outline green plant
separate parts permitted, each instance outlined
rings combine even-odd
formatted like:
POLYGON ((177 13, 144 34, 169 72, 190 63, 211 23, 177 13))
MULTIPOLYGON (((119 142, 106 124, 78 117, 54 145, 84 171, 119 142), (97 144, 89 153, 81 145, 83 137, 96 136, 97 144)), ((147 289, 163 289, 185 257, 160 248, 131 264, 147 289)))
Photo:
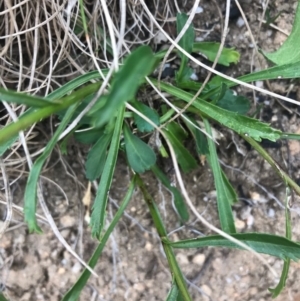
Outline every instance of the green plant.
MULTIPOLYGON (((208 246, 221 246, 231 248, 250 248, 256 252, 267 254, 283 259, 285 263, 281 280, 277 288, 272 290, 273 296, 277 296, 284 286, 290 261, 300 259, 300 244, 291 240, 291 228, 288 210, 286 210, 286 237, 262 233, 236 233, 231 205, 237 201, 237 196, 232 186, 220 166, 215 143, 212 138, 212 121, 232 130, 238 134, 251 145, 269 163, 282 179, 286 186, 300 195, 300 188, 279 166, 258 143, 263 139, 274 141, 281 139, 300 139, 297 135, 282 132, 246 115, 250 107, 249 100, 241 96, 235 96, 230 88, 236 84, 217 76, 212 79, 198 97, 192 103, 194 92, 201 88, 201 83, 197 83, 189 79, 192 71, 188 65, 188 57, 179 51, 175 51, 182 61, 173 84, 158 81, 150 76, 164 56, 165 52, 154 54, 148 46, 140 46, 125 59, 119 71, 114 74, 107 95, 96 95, 102 84, 99 72, 90 72, 77 78, 43 98, 0 89, 0 100, 25 105, 29 108, 17 121, 6 126, 0 130, 1 155, 16 141, 18 133, 25 130, 35 123, 54 114, 58 115, 61 119, 60 125, 47 145, 43 153, 35 162, 30 172, 25 192, 24 216, 30 232, 42 232, 35 218, 38 180, 43 166, 68 124, 73 120, 88 106, 93 104, 69 135, 73 135, 79 142, 92 145, 86 161, 86 176, 89 181, 99 180, 99 186, 93 207, 90 226, 94 237, 99 240, 99 244, 89 262, 91 269, 95 266, 110 235, 117 224, 131 198, 135 187, 140 188, 163 246, 173 278, 172 288, 166 300, 191 300, 183 275, 175 258, 173 248, 200 248, 208 246), (192 137, 198 155, 206 156, 214 177, 217 199, 219 220, 223 233, 202 238, 175 242, 170 241, 158 209, 139 174, 151 170, 158 180, 173 193, 178 216, 182 223, 186 222, 189 218, 186 202, 180 191, 172 186, 168 178, 156 163, 156 156, 170 156, 173 152, 182 171, 187 173, 198 166, 198 160, 186 146, 184 142, 188 137, 192 137), (108 195, 115 170, 117 158, 120 152, 125 152, 127 159, 127 163, 133 172, 128 190, 120 207, 109 227, 104 231, 104 222, 108 195), (173 98, 173 108, 165 106, 161 100, 152 107, 141 101, 137 92, 149 89, 149 83, 167 93, 173 98), (157 152, 142 138, 142 134, 150 134, 157 130, 168 145, 170 151, 162 144, 157 152), (185 108, 177 119, 172 120, 176 112, 185 108), (202 129, 198 125, 199 120, 205 125, 202 129), (84 135, 76 130, 85 130, 84 135), (149 82, 144 78, 149 75, 149 82), (89 82, 97 79, 96 83, 89 82)), ((240 77, 239 80, 246 83, 258 80, 269 80, 279 78, 300 78, 300 61, 289 61, 265 70, 240 77)), ((178 44, 188 53, 197 52, 204 53, 209 60, 214 61, 218 53, 219 43, 194 43, 194 29, 190 27, 178 44)), ((63 301, 77 300, 91 273, 87 268, 75 284, 64 296, 63 301)), ((217 62, 226 66, 239 60, 239 54, 233 49, 223 49, 217 62)), ((180 13, 177 17, 177 31, 180 32, 187 20, 187 16, 180 13)), ((105 76, 110 70, 102 70, 105 76)))

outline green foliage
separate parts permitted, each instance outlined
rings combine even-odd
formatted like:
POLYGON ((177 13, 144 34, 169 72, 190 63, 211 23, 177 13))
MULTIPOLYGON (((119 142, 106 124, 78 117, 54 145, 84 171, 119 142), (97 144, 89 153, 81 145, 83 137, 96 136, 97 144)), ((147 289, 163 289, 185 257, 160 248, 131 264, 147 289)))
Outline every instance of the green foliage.
POLYGON ((155 164, 156 160, 156 156, 154 152, 150 146, 149 146, 139 138, 131 133, 129 128, 125 123, 124 128, 124 136, 126 153, 129 165, 137 173, 142 173, 151 168, 155 164))
POLYGON ((102 110, 99 111, 97 115, 93 120, 93 125, 96 127, 101 127, 111 119, 122 105, 127 101, 133 99, 139 87, 142 83, 144 81, 144 77, 150 74, 154 69, 156 62, 155 58, 151 50, 148 46, 141 46, 134 51, 125 61, 122 67, 119 72, 117 72, 112 82, 111 89, 107 99, 107 101, 102 110))
MULTIPOLYGON (((193 52, 198 52, 203 55, 209 60, 213 62, 215 59, 219 49, 220 45, 219 43, 213 42, 196 42, 198 43, 194 43, 193 50, 193 52)), ((220 56, 218 60, 218 63, 225 66, 229 66, 232 63, 236 64, 239 62, 240 56, 239 52, 236 51, 232 48, 223 48, 220 56)))
MULTIPOLYGON (((151 120, 155 125, 159 126, 160 124, 159 116, 156 111, 152 109, 148 106, 140 102, 136 101, 132 105, 141 113, 151 120)), ((154 129, 154 127, 146 121, 140 116, 138 114, 134 113, 133 118, 138 130, 141 132, 152 132, 154 129)))
POLYGON ((268 60, 272 61, 274 64, 279 65, 285 65, 291 63, 295 63, 300 61, 299 39, 300 31, 300 5, 298 1, 298 6, 296 12, 293 28, 291 33, 286 40, 277 51, 270 53, 269 53, 262 51, 262 52, 268 60))
MULTIPOLYGON (((138 186, 143 195, 153 222, 161 241, 173 279, 172 286, 166 300, 191 300, 185 280, 174 254, 174 249, 213 247, 238 248, 242 247, 219 235, 215 235, 172 242, 167 238, 168 234, 157 205, 147 189, 139 174, 151 170, 153 174, 169 191, 172 195, 180 223, 189 222, 189 211, 185 200, 168 175, 163 172, 156 157, 169 157, 167 145, 172 145, 181 170, 187 174, 199 166, 200 156, 202 164, 205 157, 212 172, 217 196, 218 217, 222 230, 259 253, 268 254, 285 260, 280 282, 275 289, 270 289, 274 298, 282 291, 286 282, 290 261, 300 259, 300 245, 291 239, 291 221, 286 208, 286 238, 269 233, 236 233, 233 214, 231 206, 239 200, 237 194, 220 165, 218 155, 218 145, 212 140, 214 124, 234 131, 250 144, 271 166, 287 186, 300 195, 300 187, 289 177, 257 142, 266 139, 273 141, 280 139, 300 139, 296 134, 284 133, 256 119, 246 116, 250 108, 250 101, 242 95, 236 95, 229 89, 237 84, 216 76, 209 83, 181 117, 172 119, 176 112, 159 99, 151 102, 151 107, 140 99, 138 91, 143 84, 143 93, 151 89, 144 77, 149 76, 152 84, 172 97, 173 104, 182 109, 189 103, 203 83, 190 81, 191 70, 188 65, 189 61, 186 55, 174 50, 180 60, 180 65, 172 84, 151 78, 151 73, 163 57, 166 51, 154 54, 148 46, 140 46, 125 58, 120 70, 113 75, 108 90, 108 94, 99 96, 95 104, 63 142, 64 149, 72 136, 80 143, 89 145, 90 149, 85 162, 86 179, 99 182, 90 223, 93 236, 99 240, 99 244, 89 262, 89 266, 94 268, 109 237, 116 226, 133 194, 134 188, 138 186), (125 151, 128 165, 135 174, 132 179, 124 200, 107 230, 103 231, 109 193, 112 183, 120 150, 125 151), (140 113, 150 120, 146 122, 140 115, 125 110, 127 101, 140 113), (162 127, 162 135, 153 143, 149 143, 151 137, 156 137, 158 125, 162 127)), ((41 232, 36 220, 36 201, 38 181, 44 164, 57 144, 61 134, 72 120, 82 112, 94 97, 102 84, 98 70, 80 76, 54 91, 46 97, 41 97, 0 89, 0 99, 7 102, 26 105, 28 109, 18 120, 7 125, 0 129, 0 155, 4 154, 18 138, 18 133, 47 117, 55 115, 60 119, 60 124, 41 155, 35 161, 28 178, 24 196, 25 201, 24 216, 30 232, 41 232)), ((284 78, 300 78, 300 67, 299 50, 296 46, 296 38, 299 34, 299 6, 298 6, 292 34, 277 52, 267 56, 278 65, 261 71, 241 76, 240 80, 246 82, 284 78)), ((191 24, 178 43, 189 54, 197 52, 202 54, 212 62, 216 57, 220 44, 212 42, 195 42, 195 33, 191 24)), ((86 269, 61 301, 74 301, 78 299, 90 276, 90 272, 86 269)), ((239 53, 233 49, 223 48, 218 63, 226 66, 239 61, 239 53)), ((87 20, 84 13, 82 1, 80 1, 81 15, 80 21, 76 27, 88 34, 87 20)), ((178 35, 188 21, 188 15, 178 13, 176 25, 178 35)), ((109 71, 104 69, 102 74, 107 75, 109 71)))

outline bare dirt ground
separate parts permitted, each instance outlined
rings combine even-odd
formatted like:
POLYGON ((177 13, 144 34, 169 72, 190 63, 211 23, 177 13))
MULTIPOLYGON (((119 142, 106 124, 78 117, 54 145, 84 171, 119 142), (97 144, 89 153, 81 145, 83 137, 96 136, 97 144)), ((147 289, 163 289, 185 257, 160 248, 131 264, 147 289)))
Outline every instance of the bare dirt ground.
MULTIPOLYGON (((99 277, 91 277, 79 300, 116 300, 164 300, 170 287, 171 278, 163 252, 146 206, 139 192, 136 192, 123 218, 109 241, 95 270, 99 277)), ((8 299, 22 301, 35 300, 58 301, 77 279, 83 268, 59 243, 47 225, 43 225, 44 235, 29 235, 21 215, 15 212, 9 231, 0 239, 0 281, 8 299)), ((269 232, 284 235, 285 229, 284 208, 285 188, 282 182, 263 159, 259 158, 256 153, 236 136, 229 131, 223 133, 225 137, 220 141, 219 152, 223 168, 237 190, 241 201, 234 207, 237 229, 242 232, 251 231, 269 232)), ((234 300, 257 301, 272 300, 267 288, 276 286, 278 279, 249 252, 224 249, 205 248, 200 250, 176 251, 176 256, 185 275, 194 300, 217 301, 234 300)), ((85 152, 72 142, 69 147, 69 156, 59 160, 58 153, 54 153, 43 176, 44 195, 62 235, 84 260, 88 260, 97 244, 91 238, 90 231, 84 220, 84 209, 81 201, 87 184, 82 163, 85 152), (53 184, 47 178, 51 179, 62 187, 67 197, 53 184)), ((159 206, 172 240, 188 237, 211 233, 192 216, 188 224, 181 228, 172 207, 170 194, 147 173, 145 177, 149 189, 159 206)), ((207 220, 218 226, 217 209, 211 171, 205 166, 185 176, 188 192, 199 210, 207 220)), ((239 16, 231 17, 229 34, 226 43, 241 52, 240 65, 221 70, 235 76, 266 67, 265 60, 262 67, 256 58, 252 64, 253 45, 249 32, 239 16)), ((294 106, 283 107, 273 99, 238 88, 240 92, 262 105, 261 119, 286 132, 300 132, 299 111, 294 106)), ((241 2, 253 34, 260 48, 271 51, 279 47, 286 37, 284 33, 263 25, 259 28, 263 1, 241 2)), ((217 8, 225 9, 212 1, 201 1, 202 12, 198 14, 194 24, 199 39, 216 41, 221 39, 220 15, 217 8)), ((286 166, 293 178, 299 180, 300 148, 299 142, 266 143, 262 143, 279 163, 286 166)), ((120 158, 111 193, 107 216, 109 223, 128 186, 128 171, 120 158)), ((281 14, 274 23, 288 34, 291 30, 296 1, 272 1, 269 7, 271 15, 281 14)), ((300 264, 292 262, 286 289, 276 300, 300 300, 298 284, 300 280, 300 264)), ((296 98, 300 95, 296 82, 278 81, 269 85, 273 91, 296 98)), ((300 228, 299 224, 300 200, 296 197, 293 206, 293 238, 300 241, 300 228)), ((26 177, 14 185, 14 204, 21 207, 26 177)), ((280 274, 283 262, 270 256, 264 256, 272 267, 280 274)), ((189 10, 192 3, 187 3, 185 11, 189 10)), ((196 69, 201 78, 203 71, 196 69)))

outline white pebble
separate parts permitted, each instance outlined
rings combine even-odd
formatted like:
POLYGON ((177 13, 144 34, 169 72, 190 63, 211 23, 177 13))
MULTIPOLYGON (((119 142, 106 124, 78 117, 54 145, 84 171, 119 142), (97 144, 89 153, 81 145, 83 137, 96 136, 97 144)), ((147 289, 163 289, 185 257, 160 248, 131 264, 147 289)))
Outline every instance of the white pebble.
POLYGON ((236 24, 239 28, 243 26, 244 26, 245 23, 242 17, 239 17, 236 23, 236 24))
POLYGON ((196 10, 196 14, 199 14, 203 12, 203 8, 200 6, 198 6, 196 10))

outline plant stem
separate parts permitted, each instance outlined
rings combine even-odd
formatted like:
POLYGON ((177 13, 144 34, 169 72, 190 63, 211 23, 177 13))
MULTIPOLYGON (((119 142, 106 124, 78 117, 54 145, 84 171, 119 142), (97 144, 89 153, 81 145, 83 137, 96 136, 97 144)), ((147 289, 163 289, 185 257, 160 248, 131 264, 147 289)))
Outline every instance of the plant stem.
POLYGON ((162 239, 167 237, 167 233, 166 231, 159 212, 155 202, 151 196, 148 192, 142 180, 138 174, 137 177, 137 184, 139 187, 147 204, 155 226, 162 243, 171 271, 175 278, 176 282, 184 300, 185 301, 191 301, 191 298, 188 292, 185 280, 180 269, 176 260, 175 255, 171 246, 166 244, 165 244, 162 239))

